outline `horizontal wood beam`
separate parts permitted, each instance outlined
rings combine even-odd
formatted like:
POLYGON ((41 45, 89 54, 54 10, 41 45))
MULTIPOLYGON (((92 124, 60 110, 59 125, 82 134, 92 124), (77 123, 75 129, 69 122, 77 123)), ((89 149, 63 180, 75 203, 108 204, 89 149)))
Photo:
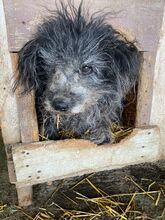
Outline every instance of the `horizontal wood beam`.
MULTIPOLYGON (((108 13, 107 20, 115 29, 119 30, 125 34, 130 40, 134 40, 135 38, 142 48, 144 50, 148 52, 155 50, 159 37, 159 33, 163 11, 164 4, 164 0, 154 1, 156 0, 150 0, 148 5, 148 0, 126 0, 128 1, 120 0, 95 0, 91 7, 91 1, 83 1, 83 7, 85 12, 89 11, 90 15, 96 12, 101 11, 108 13)), ((9 50, 13 52, 18 51, 27 40, 31 38, 36 29, 38 24, 41 23, 44 17, 51 15, 50 11, 56 10, 56 6, 55 2, 58 4, 59 1, 51 0, 47 1, 39 0, 26 0, 22 1, 18 0, 4 0, 4 4, 7 24, 9 44, 9 50)), ((81 1, 81 0, 74 0, 74 4, 77 8, 81 1)), ((61 0, 67 4, 69 0, 61 0)), ((149 56, 152 63, 152 57, 149 56)))
POLYGON ((31 185, 49 181, 69 177, 81 175, 88 173, 119 168, 130 165, 146 162, 152 162, 157 160, 160 158, 159 145, 159 129, 156 127, 152 127, 148 128, 137 128, 133 130, 133 132, 119 143, 115 144, 109 144, 98 146, 86 140, 76 140, 50 141, 39 142, 28 144, 24 144, 13 146, 12 150, 17 182, 20 186, 31 185))

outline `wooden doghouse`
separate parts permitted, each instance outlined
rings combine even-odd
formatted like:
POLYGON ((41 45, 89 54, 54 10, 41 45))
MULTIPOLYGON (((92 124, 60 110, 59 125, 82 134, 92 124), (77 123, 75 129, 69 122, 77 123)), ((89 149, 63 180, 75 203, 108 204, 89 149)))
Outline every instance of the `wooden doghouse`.
MULTIPOLYGON (((165 0, 161 0, 157 1, 153 0, 101 0, 86 0, 84 4, 91 8, 91 12, 103 9, 114 12, 109 20, 114 27, 123 32, 131 39, 136 38, 139 43, 140 47, 144 52, 144 62, 138 88, 138 96, 136 120, 136 127, 130 135, 117 144, 108 144, 99 147, 89 141, 83 140, 45 141, 39 143, 38 132, 38 128, 34 103, 34 98, 32 94, 27 96, 22 97, 12 93, 11 89, 12 85, 12 78, 16 64, 16 53, 20 48, 30 37, 37 24, 46 13, 45 7, 52 9, 55 7, 54 0, 47 1, 37 0, 9 0, 5 1, 0 0, 0 96, 1 118, 1 128, 4 142, 6 147, 9 175, 11 183, 16 184, 18 195, 19 204, 23 206, 31 204, 32 200, 32 185, 72 176, 81 175, 87 173, 120 168, 129 165, 155 161, 165 157, 165 151, 163 150, 165 139, 165 34, 165 0)), ((80 0, 75 0, 76 5, 80 4, 80 0)))

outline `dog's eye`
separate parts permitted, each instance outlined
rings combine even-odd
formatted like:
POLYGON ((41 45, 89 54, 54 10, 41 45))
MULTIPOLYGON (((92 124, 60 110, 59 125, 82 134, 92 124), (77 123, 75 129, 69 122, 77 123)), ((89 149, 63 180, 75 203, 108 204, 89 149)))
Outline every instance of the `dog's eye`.
POLYGON ((85 74, 90 74, 93 70, 94 69, 90 66, 86 66, 88 65, 82 67, 82 73, 85 74))

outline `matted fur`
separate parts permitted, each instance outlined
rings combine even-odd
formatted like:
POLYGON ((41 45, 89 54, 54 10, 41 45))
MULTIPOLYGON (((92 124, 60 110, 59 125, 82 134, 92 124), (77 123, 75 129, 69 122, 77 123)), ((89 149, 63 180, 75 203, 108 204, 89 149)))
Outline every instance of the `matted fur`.
POLYGON ((136 84, 141 61, 141 55, 134 44, 125 38, 110 25, 106 23, 103 16, 93 16, 86 18, 82 12, 82 4, 76 10, 73 5, 69 5, 69 9, 61 3, 61 7, 56 11, 38 27, 37 31, 31 40, 26 43, 19 53, 18 67, 19 73, 16 83, 16 88, 20 83, 24 88, 25 94, 34 88, 36 96, 36 104, 40 128, 44 129, 44 135, 49 139, 59 139, 59 131, 71 131, 75 137, 88 139, 98 144, 113 142, 111 134, 111 128, 112 122, 119 122, 123 109, 123 100, 126 95, 136 84), (56 118, 60 115, 60 120, 56 118))

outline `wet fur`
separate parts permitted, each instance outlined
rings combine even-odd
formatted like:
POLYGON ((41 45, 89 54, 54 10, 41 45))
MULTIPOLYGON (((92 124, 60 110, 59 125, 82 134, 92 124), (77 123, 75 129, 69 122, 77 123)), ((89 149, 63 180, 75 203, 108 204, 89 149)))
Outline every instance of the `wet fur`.
POLYGON ((113 142, 111 134, 111 128, 112 122, 120 122, 123 109, 123 100, 126 95, 135 85, 137 81, 141 60, 141 55, 134 44, 125 39, 124 37, 104 21, 104 16, 88 17, 83 16, 81 4, 77 10, 71 5, 68 10, 64 5, 59 9, 39 26, 37 31, 32 40, 28 41, 20 51, 19 54, 18 64, 19 74, 16 82, 15 89, 19 84, 23 85, 23 92, 27 93, 34 89, 36 97, 36 105, 40 129, 44 129, 44 136, 50 139, 59 139, 59 131, 72 131, 76 137, 88 139, 98 144, 113 142), (61 110, 54 108, 59 100, 67 104, 67 110, 61 110), (83 71, 84 66, 92 71, 87 73, 83 71), (59 120, 56 115, 60 116, 59 120))

